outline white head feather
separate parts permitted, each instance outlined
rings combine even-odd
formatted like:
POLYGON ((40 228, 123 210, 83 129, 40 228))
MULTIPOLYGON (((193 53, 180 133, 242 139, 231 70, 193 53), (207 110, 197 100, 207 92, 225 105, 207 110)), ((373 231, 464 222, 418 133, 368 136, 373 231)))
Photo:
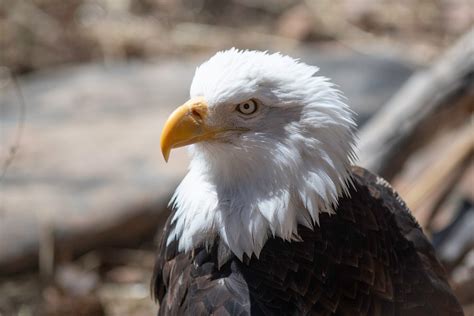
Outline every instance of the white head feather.
POLYGON ((212 113, 211 118, 216 123, 237 125, 241 124, 249 131, 230 133, 219 139, 190 145, 192 158, 189 171, 177 189, 171 201, 176 211, 172 220, 174 228, 169 236, 168 243, 175 239, 179 240, 179 250, 188 251, 200 245, 209 245, 218 234, 236 256, 242 258, 244 254, 258 256, 269 236, 277 236, 288 241, 298 239, 297 224, 310 227, 319 222, 319 214, 323 212, 332 213, 341 194, 346 191, 350 175, 350 166, 354 156, 353 148, 355 140, 353 132, 355 125, 351 111, 343 101, 341 95, 325 77, 315 75, 318 69, 281 54, 231 49, 216 54, 196 70, 190 91, 191 97, 204 97, 212 113), (257 99, 262 106, 257 116, 245 121, 235 120, 227 109, 249 99, 257 99))

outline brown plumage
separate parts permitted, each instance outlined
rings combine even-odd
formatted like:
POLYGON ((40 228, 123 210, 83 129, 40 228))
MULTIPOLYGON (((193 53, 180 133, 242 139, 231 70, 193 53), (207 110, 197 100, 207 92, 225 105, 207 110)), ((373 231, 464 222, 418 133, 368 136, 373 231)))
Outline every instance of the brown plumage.
POLYGON ((224 244, 216 240, 212 249, 197 248, 190 253, 178 253, 176 241, 165 247, 170 227, 169 220, 164 230, 158 255, 152 287, 156 298, 160 304, 159 315, 392 315, 463 315, 462 310, 448 285, 443 267, 435 256, 434 250, 408 209, 391 187, 382 179, 359 167, 352 167, 353 186, 350 190, 350 196, 340 197, 335 215, 320 214, 320 225, 311 230, 302 226, 298 228, 302 242, 287 242, 278 238, 268 239, 258 259, 253 257, 242 262, 230 253, 224 244))

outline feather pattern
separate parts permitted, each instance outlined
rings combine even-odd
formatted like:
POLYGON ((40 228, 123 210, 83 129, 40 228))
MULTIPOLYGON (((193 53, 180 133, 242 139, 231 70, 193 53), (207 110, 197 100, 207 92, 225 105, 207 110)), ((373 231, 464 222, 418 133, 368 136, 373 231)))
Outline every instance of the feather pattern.
POLYGON ((211 248, 198 247, 187 253, 180 251, 177 241, 166 243, 176 221, 169 220, 163 233, 153 284, 154 293, 160 304, 159 315, 377 315, 415 315, 419 316, 462 315, 462 310, 446 281, 443 268, 437 259, 429 242, 408 209, 398 196, 384 180, 361 168, 353 167, 351 172, 353 184, 349 189, 350 196, 345 195, 340 198, 335 214, 321 213, 319 217, 320 225, 313 230, 301 225, 297 227, 301 241, 289 242, 279 237, 271 237, 264 245, 259 258, 244 256, 244 262, 238 259, 217 236, 211 248))

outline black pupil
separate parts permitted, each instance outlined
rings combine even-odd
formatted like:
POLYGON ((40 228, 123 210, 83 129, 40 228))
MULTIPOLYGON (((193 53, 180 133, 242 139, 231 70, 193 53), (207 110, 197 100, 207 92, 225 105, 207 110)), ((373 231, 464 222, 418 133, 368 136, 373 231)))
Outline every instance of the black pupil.
POLYGON ((248 110, 250 107, 251 106, 247 103, 244 104, 244 109, 248 110))

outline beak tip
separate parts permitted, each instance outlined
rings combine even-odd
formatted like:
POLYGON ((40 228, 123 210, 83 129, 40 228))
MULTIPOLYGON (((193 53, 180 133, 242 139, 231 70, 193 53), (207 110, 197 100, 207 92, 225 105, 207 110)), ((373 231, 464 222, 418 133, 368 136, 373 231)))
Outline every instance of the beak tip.
POLYGON ((169 158, 170 151, 171 150, 167 149, 162 148, 162 151, 163 157, 166 163, 168 162, 169 158))

